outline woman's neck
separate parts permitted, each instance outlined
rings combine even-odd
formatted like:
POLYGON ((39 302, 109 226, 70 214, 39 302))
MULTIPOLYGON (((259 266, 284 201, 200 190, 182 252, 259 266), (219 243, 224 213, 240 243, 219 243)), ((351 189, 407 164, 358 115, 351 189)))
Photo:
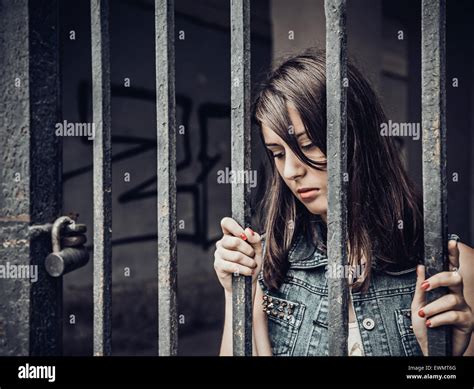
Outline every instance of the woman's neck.
POLYGON ((327 226, 327 213, 322 213, 324 214, 320 214, 320 217, 327 226))

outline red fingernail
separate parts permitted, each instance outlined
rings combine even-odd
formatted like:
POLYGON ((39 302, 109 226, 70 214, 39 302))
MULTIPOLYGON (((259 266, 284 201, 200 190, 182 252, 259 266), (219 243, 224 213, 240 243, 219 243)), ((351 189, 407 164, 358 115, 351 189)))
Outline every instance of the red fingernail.
POLYGON ((421 285, 421 287, 423 290, 427 290, 430 286, 428 281, 424 281, 421 285))
POLYGON ((430 320, 427 320, 426 322, 426 326, 429 327, 431 327, 431 323, 432 324, 430 320))
POLYGON ((418 311, 418 315, 423 318, 424 316, 425 318, 425 313, 424 313, 423 309, 421 309, 418 311))
POLYGON ((248 228, 250 231, 253 237, 254 233, 255 234, 253 230, 249 227, 248 228))
POLYGON ((240 237, 245 241, 246 239, 247 241, 247 235, 246 237, 245 233, 241 233, 240 237))

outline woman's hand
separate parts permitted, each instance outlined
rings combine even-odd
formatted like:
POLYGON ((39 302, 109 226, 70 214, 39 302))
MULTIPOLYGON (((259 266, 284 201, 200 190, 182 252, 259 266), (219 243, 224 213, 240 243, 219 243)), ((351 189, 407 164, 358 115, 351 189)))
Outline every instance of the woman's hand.
POLYGON ((214 254, 214 267, 219 280, 226 292, 232 293, 232 274, 239 274, 248 276, 252 275, 252 283, 256 282, 262 263, 262 249, 261 236, 248 227, 244 230, 234 219, 226 217, 221 220, 221 226, 223 234, 222 238, 216 242, 216 250, 214 254))
POLYGON ((463 280, 459 266, 459 251, 456 240, 450 240, 448 244, 449 266, 450 271, 437 273, 425 281, 425 267, 420 264, 417 268, 417 280, 415 294, 412 303, 411 309, 413 330, 424 355, 428 355, 427 334, 427 327, 433 328, 443 325, 452 325, 452 352, 454 356, 459 356, 463 355, 470 341, 474 323, 473 313, 470 307, 466 302, 463 292, 463 280), (449 288, 449 293, 426 305, 425 296, 425 292, 443 286, 449 288))

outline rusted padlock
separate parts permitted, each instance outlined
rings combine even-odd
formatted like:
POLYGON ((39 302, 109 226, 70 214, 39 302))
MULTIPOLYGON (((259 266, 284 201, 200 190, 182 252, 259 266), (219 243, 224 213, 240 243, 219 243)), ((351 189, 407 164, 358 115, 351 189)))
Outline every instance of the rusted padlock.
POLYGON ((51 277, 59 277, 87 264, 89 260, 89 252, 83 245, 86 241, 85 237, 86 227, 75 223, 69 216, 64 216, 57 219, 54 223, 51 231, 53 252, 46 257, 45 264, 46 270, 51 277), (78 234, 60 238, 62 228, 68 223, 68 230, 76 232, 78 234), (72 246, 61 249, 61 241, 64 246, 72 246))

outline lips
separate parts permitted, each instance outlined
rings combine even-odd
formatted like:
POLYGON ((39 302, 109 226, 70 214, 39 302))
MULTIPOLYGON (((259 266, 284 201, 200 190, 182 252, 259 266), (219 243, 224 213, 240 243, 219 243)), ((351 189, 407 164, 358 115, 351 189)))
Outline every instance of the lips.
POLYGON ((299 194, 300 193, 303 193, 315 190, 319 190, 319 188, 301 188, 297 190, 299 194))
POLYGON ((319 192, 320 189, 318 188, 301 188, 296 191, 300 194, 299 195, 303 201, 306 201, 311 200, 317 196, 319 192))

